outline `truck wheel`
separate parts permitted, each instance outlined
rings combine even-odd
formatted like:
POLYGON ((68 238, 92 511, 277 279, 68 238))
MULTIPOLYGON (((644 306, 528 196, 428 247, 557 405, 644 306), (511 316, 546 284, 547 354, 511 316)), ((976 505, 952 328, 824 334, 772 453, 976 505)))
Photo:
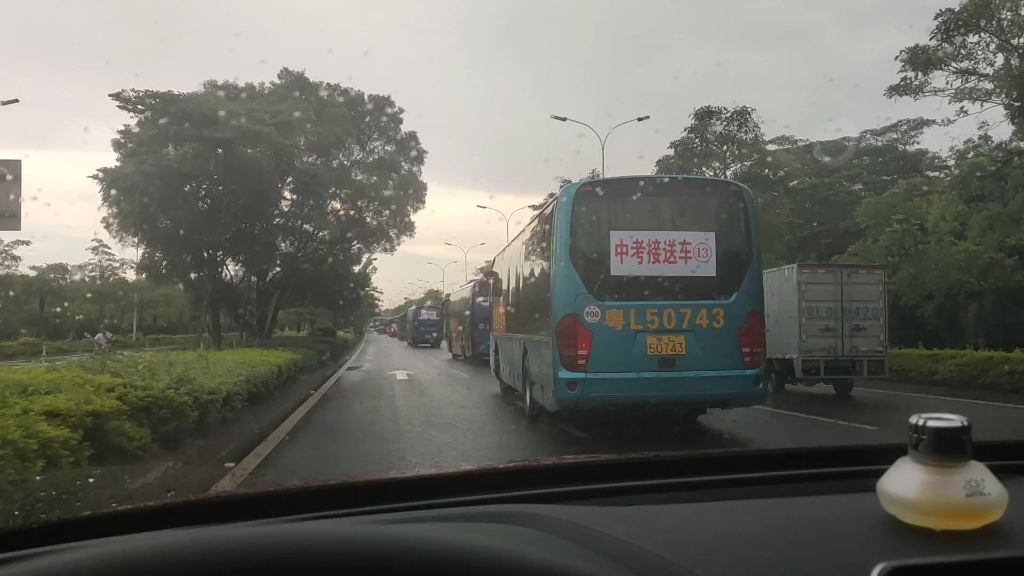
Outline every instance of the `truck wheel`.
POLYGON ((854 387, 854 383, 852 379, 845 379, 843 380, 838 380, 833 383, 833 388, 836 395, 842 398, 846 398, 850 396, 854 387))
POLYGON ((774 371, 770 371, 766 376, 766 384, 769 392, 775 394, 783 393, 785 390, 785 381, 774 371))

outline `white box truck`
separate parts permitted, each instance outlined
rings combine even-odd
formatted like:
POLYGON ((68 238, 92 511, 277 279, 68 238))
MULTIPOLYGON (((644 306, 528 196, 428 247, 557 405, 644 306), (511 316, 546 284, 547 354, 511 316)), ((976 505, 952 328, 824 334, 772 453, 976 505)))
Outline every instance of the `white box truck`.
POLYGON ((837 396, 849 396, 857 379, 881 378, 888 375, 887 353, 888 349, 886 275, 882 265, 830 264, 793 264, 763 271, 767 351, 766 382, 770 393, 782 393, 788 384, 801 384, 809 387, 821 383, 832 386, 837 396))

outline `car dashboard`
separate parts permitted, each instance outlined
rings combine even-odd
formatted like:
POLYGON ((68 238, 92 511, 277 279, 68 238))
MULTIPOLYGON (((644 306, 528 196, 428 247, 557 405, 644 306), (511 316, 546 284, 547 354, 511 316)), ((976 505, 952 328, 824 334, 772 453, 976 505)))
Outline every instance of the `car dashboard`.
MULTIPOLYGON (((1001 475, 1012 502, 1002 520, 985 528, 967 532, 938 532, 905 525, 884 513, 877 500, 872 476, 716 488, 713 481, 700 488, 589 498, 568 498, 558 503, 502 503, 371 513, 350 512, 318 514, 125 535, 12 553, 0 558, 0 574, 43 574, 38 567, 50 565, 53 573, 76 574, 75 554, 106 554, 114 562, 154 562, 147 574, 173 573, 176 561, 187 549, 213 569, 219 562, 242 569, 244 561, 230 557, 234 550, 249 559, 258 574, 269 562, 259 554, 272 554, 284 566, 358 566, 382 570, 402 567, 400 557, 423 547, 439 554, 447 547, 479 547, 463 558, 457 551, 447 560, 436 555, 417 572, 471 573, 470 565, 493 573, 662 574, 699 574, 705 576, 784 574, 870 575, 881 562, 925 558, 1018 551, 1024 548, 1024 506, 1013 504, 1024 495, 1024 475, 1001 475), (378 545, 383 556, 378 563, 364 553, 378 545), (166 548, 168 542, 178 545, 176 552, 166 548)), ((116 564, 104 565, 103 574, 119 574, 116 564)))

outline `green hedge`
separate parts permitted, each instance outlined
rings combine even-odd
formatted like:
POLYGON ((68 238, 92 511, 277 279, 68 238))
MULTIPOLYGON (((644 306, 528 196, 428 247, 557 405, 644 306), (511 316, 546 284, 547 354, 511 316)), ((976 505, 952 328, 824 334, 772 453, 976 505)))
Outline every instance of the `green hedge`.
POLYGON ((336 338, 287 337, 275 338, 262 349, 247 347, 219 351, 185 350, 88 357, 80 361, 42 366, 0 367, 0 474, 28 474, 54 467, 122 460, 140 455, 152 447, 171 449, 241 408, 269 394, 298 372, 311 371, 329 361, 337 360, 352 340, 342 333, 336 338))
POLYGON ((890 351, 890 380, 904 383, 1012 393, 1024 393, 1024 352, 1003 352, 960 350, 941 350, 899 349, 890 351))
POLYGON ((302 353, 282 350, 234 350, 218 352, 176 351, 107 357, 44 367, 0 368, 0 474, 16 477, 39 474, 54 468, 123 461, 143 454, 153 447, 174 448, 188 437, 225 418, 252 401, 270 393, 307 365, 302 353))

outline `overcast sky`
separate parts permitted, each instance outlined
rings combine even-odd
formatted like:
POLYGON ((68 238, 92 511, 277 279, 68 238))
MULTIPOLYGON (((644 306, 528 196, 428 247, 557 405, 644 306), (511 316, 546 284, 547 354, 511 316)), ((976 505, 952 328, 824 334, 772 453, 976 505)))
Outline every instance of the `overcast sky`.
MULTIPOLYGON (((97 189, 86 176, 114 161, 108 141, 125 118, 106 95, 124 87, 193 90, 205 79, 271 80, 282 66, 305 70, 312 78, 344 83, 368 92, 390 93, 406 111, 407 128, 418 131, 428 155, 424 176, 429 188, 426 208, 415 217, 419 233, 396 253, 379 259, 377 282, 391 305, 408 283, 422 279, 440 284, 440 270, 423 262, 459 262, 446 268, 449 282, 463 278, 462 252, 443 243, 486 244, 469 252, 470 270, 499 251, 506 230, 500 216, 474 207, 483 203, 507 212, 541 198, 561 175, 577 176, 600 164, 599 144, 593 134, 578 126, 553 122, 548 115, 561 114, 590 123, 600 131, 631 117, 650 115, 648 123, 623 125, 608 141, 607 174, 647 174, 696 106, 746 104, 758 109, 769 136, 786 133, 808 138, 836 137, 879 125, 900 117, 943 113, 936 103, 887 102, 881 91, 896 78, 898 49, 926 38, 933 13, 952 0, 902 1, 758 0, 731 1, 637 0, 541 0, 515 1, 398 0, 182 1, 162 3, 96 0, 88 2, 19 2, 4 7, 0 52, 5 56, 0 98, 21 98, 21 104, 0 109, 0 158, 23 158, 23 233, 0 232, 2 239, 31 238, 26 264, 58 260, 79 262, 92 235, 103 236, 97 189)), ((927 144, 939 148, 969 129, 930 133, 927 144)))

